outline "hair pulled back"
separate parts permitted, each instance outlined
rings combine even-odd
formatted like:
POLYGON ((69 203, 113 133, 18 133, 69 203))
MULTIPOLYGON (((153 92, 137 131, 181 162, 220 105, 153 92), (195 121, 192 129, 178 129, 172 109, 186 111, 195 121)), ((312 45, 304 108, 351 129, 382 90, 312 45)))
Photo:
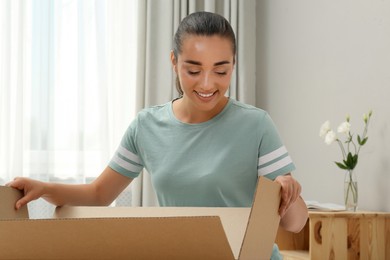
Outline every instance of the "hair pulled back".
MULTIPOLYGON (((234 32, 229 22, 222 16, 218 14, 207 12, 202 11, 193 13, 185 17, 181 22, 174 36, 173 47, 173 51, 176 62, 178 59, 178 55, 182 54, 182 47, 183 43, 187 36, 193 35, 200 36, 212 36, 216 35, 227 39, 231 41, 232 47, 232 52, 234 57, 236 53, 236 41, 234 32)), ((180 96, 182 96, 183 92, 178 78, 176 78, 176 88, 180 96)))

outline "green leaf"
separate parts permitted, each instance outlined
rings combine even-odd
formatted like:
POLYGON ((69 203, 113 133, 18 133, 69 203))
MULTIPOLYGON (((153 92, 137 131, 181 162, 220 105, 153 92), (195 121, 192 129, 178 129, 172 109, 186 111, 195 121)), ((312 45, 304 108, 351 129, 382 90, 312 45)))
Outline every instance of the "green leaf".
POLYGON ((340 168, 346 170, 348 170, 348 167, 344 165, 344 164, 339 162, 335 162, 336 165, 340 168))
POLYGON ((351 152, 349 152, 347 156, 347 162, 346 164, 350 169, 353 164, 353 157, 351 152))
POLYGON ((369 137, 367 137, 363 139, 360 145, 362 146, 367 142, 368 138, 369 137))
POLYGON ((358 162, 358 156, 356 153, 352 158, 352 164, 350 166, 352 167, 349 169, 354 169, 356 166, 358 162))
MULTIPOLYGON (((346 169, 354 169, 357 164, 358 159, 358 155, 357 154, 353 155, 352 154, 350 151, 347 155, 347 156, 346 160, 343 160, 343 165, 345 168, 346 169)), ((340 165, 339 167, 341 168, 340 165)), ((343 167, 342 169, 344 169, 343 167)))
POLYGON ((358 143, 361 147, 362 146, 367 142, 368 137, 367 137, 363 139, 361 139, 361 138, 358 134, 357 139, 358 143))

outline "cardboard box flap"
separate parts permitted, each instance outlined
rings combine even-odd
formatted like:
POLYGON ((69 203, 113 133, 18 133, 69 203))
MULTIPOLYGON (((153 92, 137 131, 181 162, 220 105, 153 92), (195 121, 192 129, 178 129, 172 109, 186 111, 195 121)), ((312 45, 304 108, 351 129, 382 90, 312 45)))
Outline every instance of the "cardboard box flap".
POLYGON ((219 216, 221 220, 226 235, 236 260, 238 258, 243 239, 246 229, 251 208, 239 208, 217 207, 84 207, 75 207, 65 206, 63 207, 57 207, 54 214, 54 218, 91 218, 102 217, 106 218, 115 217, 162 217, 185 216, 219 216))
POLYGON ((5 186, 0 186, 0 219, 6 219, 25 218, 29 218, 28 210, 27 206, 23 206, 21 209, 17 210, 15 208, 15 204, 23 195, 22 191, 9 187, 5 186))
POLYGON ((237 259, 270 259, 279 224, 280 218, 278 212, 280 201, 280 185, 264 177, 260 177, 258 181, 257 187, 252 208, 211 208, 171 207, 112 207, 108 208, 98 207, 62 207, 56 209, 54 216, 58 218, 65 217, 80 217, 87 218, 99 216, 102 217, 115 217, 119 216, 134 217, 145 217, 188 216, 219 216, 236 260, 237 259))
POLYGON ((57 219, 16 221, 0 220, 0 230, 4 233, 0 237, 0 259, 171 259, 197 259, 234 259, 219 217, 177 217, 155 218, 119 218, 77 219, 57 219))
POLYGON ((256 192, 243 242, 239 257, 240 260, 259 259, 270 259, 271 257, 273 245, 275 240, 280 220, 280 216, 278 212, 281 196, 280 192, 281 186, 277 183, 261 176, 258 181, 256 192))

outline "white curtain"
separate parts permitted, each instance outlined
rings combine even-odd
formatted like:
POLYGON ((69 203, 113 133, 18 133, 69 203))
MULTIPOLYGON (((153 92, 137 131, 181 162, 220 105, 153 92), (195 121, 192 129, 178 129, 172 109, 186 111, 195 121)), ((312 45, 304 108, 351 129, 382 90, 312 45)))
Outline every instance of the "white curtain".
POLYGON ((31 32, 26 25, 29 19, 24 1, 1 1, 0 12, 0 116, 0 185, 12 178, 14 174, 23 174, 23 162, 21 157, 23 148, 23 133, 22 129, 24 125, 23 112, 26 106, 22 102, 24 96, 25 88, 29 81, 31 66, 27 65, 31 62, 31 49, 29 45, 31 32))
MULTIPOLYGON (((137 111, 145 107, 168 102, 177 96, 174 84, 175 80, 169 58, 174 34, 181 20, 187 15, 196 11, 206 11, 219 13, 229 20, 236 34, 238 47, 235 72, 227 95, 233 98, 255 106, 256 88, 256 63, 255 59, 256 45, 256 0, 241 1, 237 0, 145 0, 139 2, 138 11, 138 44, 137 77, 137 91, 136 107, 137 111)), ((143 174, 133 182, 133 205, 152 206, 158 205, 149 175, 145 170, 143 174)))
MULTIPOLYGON (((134 114, 135 93, 136 27, 136 1, 76 0, 50 0, 44 1, 0 0, 0 65, 0 185, 18 176, 24 176, 45 181, 51 181, 67 183, 84 183, 92 181, 106 166, 134 114)), ((41 199, 29 205, 31 217, 45 217, 51 215, 53 207, 41 199)), ((123 195, 117 200, 123 204, 123 195)))

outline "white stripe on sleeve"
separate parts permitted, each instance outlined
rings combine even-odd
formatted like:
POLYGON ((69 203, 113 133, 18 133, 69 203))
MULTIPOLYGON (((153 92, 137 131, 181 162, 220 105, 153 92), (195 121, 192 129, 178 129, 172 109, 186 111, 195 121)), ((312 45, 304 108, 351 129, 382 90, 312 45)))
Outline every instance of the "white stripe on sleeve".
POLYGON ((122 146, 119 146, 117 151, 124 157, 136 163, 141 164, 141 162, 138 156, 128 150, 122 146))
POLYGON ((260 157, 259 158, 258 166, 261 166, 287 153, 287 148, 286 150, 285 146, 283 146, 271 152, 260 157))
POLYGON ((126 170, 129 171, 133 172, 138 173, 141 171, 143 167, 134 165, 126 161, 121 158, 116 154, 115 155, 112 160, 120 166, 126 170))
POLYGON ((290 156, 286 156, 286 157, 278 161, 263 168, 258 169, 258 174, 259 176, 263 176, 276 171, 292 163, 292 158, 291 160, 290 156))

